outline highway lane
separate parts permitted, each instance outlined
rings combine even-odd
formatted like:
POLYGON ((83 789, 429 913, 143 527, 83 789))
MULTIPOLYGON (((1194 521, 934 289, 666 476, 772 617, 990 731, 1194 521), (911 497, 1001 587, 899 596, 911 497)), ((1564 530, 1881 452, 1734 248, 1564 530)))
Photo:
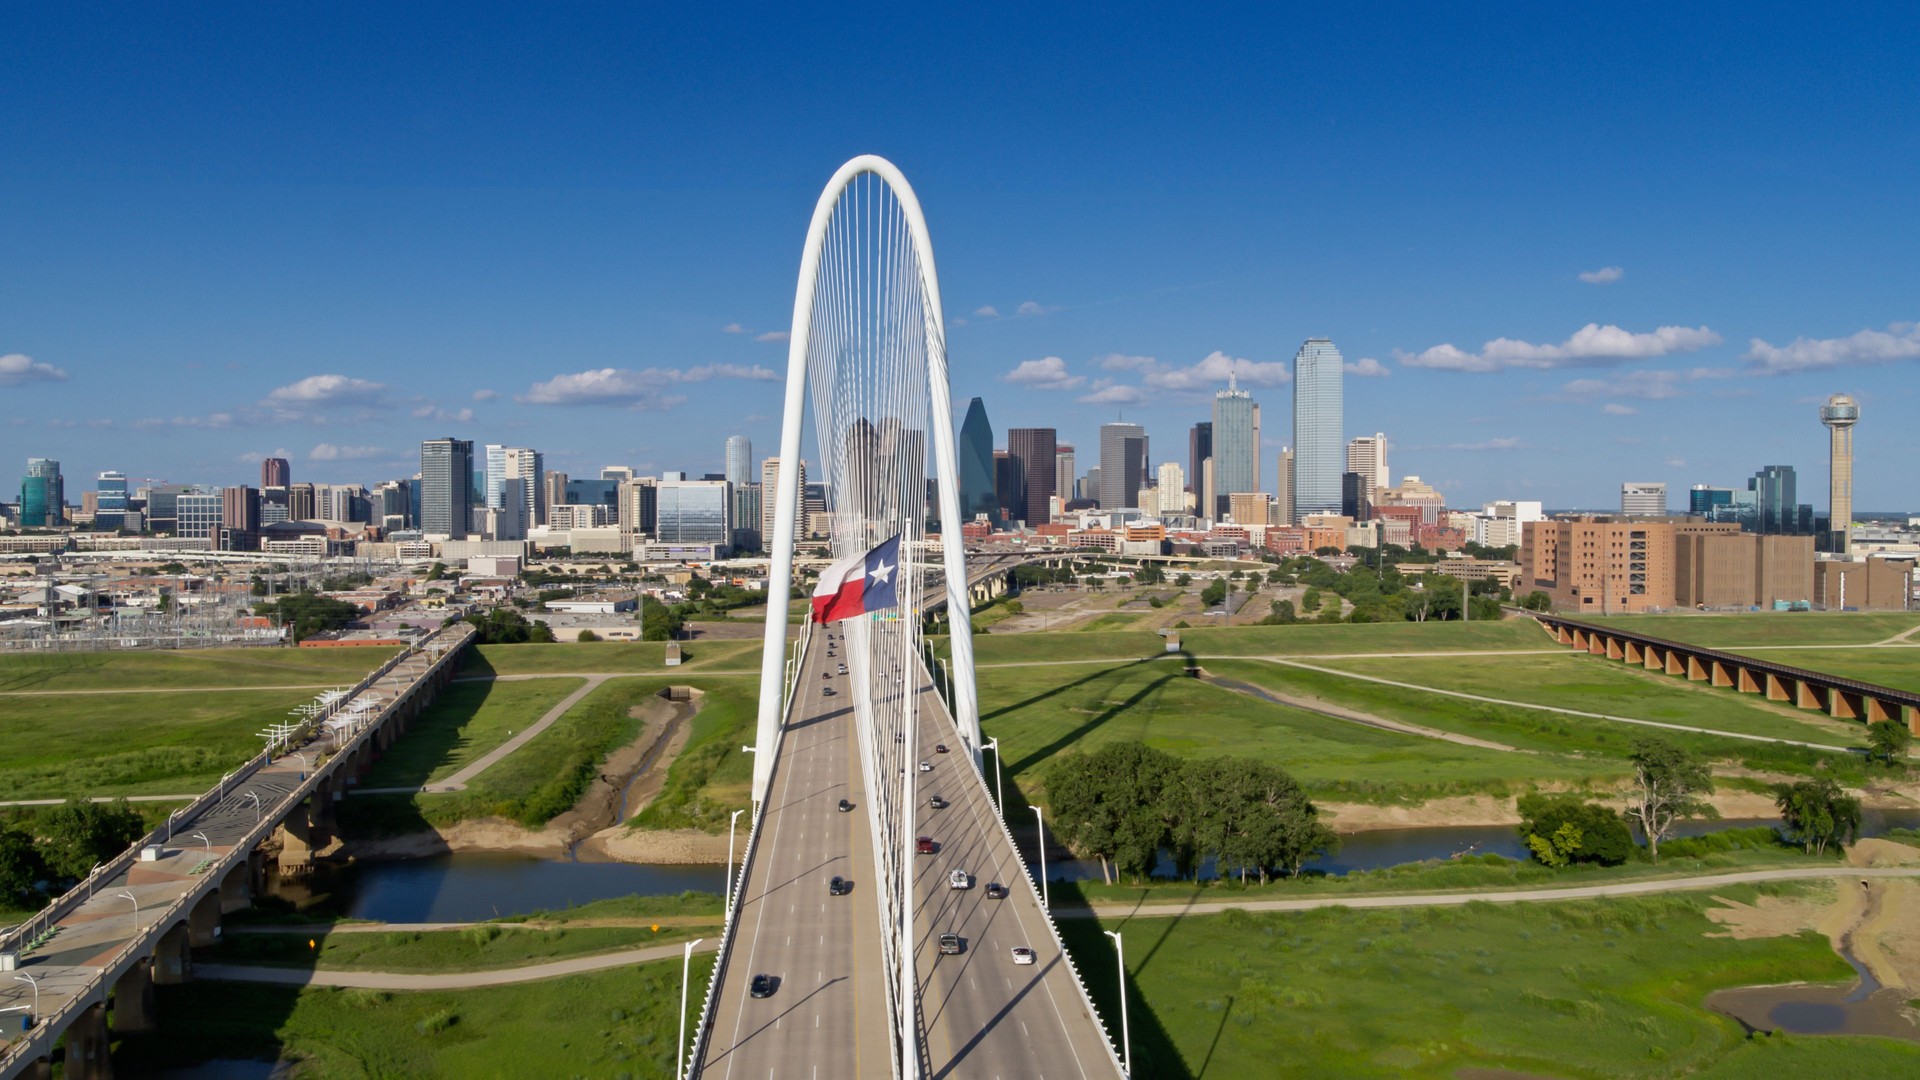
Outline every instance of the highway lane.
POLYGON ((799 700, 783 736, 753 865, 742 888, 736 938, 732 940, 699 1075, 717 1080, 879 1078, 893 1075, 870 830, 847 677, 830 675, 847 655, 841 648, 829 659, 825 635, 816 630, 799 677, 799 700), (761 972, 779 980, 773 996, 755 1000, 749 993, 750 979, 761 972), (829 896, 828 881, 837 874, 856 883, 850 895, 829 896), (853 813, 836 810, 841 797, 855 804, 853 813))
POLYGON ((916 773, 918 834, 936 839, 937 853, 918 856, 914 883, 916 960, 928 1077, 1057 1080, 1118 1077, 1098 1020, 1088 1012, 1021 862, 998 824, 986 790, 963 753, 954 722, 929 682, 921 687, 919 757, 933 765, 932 772, 916 773), (948 931, 961 935, 966 950, 958 955, 939 955, 938 936, 948 931), (1014 965, 1010 950, 1018 945, 1034 949, 1037 961, 1031 966, 1014 965), (994 881, 1010 887, 1006 900, 987 900, 984 887, 994 881), (970 888, 951 889, 947 876, 956 868, 969 873, 970 888), (931 809, 930 800, 936 793, 952 804, 944 810, 931 809), (936 744, 946 744, 951 753, 938 754, 936 744))

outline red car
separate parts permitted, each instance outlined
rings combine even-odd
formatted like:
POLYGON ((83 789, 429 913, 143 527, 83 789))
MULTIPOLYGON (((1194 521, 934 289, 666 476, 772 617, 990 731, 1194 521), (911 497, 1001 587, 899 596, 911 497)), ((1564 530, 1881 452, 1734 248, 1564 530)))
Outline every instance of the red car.
POLYGON ((936 845, 934 841, 931 837, 921 836, 916 838, 916 852, 920 854, 934 854, 936 845))
POLYGON ((944 744, 936 744, 935 753, 944 754, 949 752, 948 747, 944 744))

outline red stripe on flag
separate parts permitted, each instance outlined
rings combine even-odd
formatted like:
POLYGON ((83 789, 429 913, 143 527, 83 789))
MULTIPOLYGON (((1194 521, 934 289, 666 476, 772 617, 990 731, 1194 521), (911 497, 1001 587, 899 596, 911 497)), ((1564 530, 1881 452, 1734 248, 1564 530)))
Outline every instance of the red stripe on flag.
POLYGON ((864 614, 864 577, 855 577, 843 584, 837 593, 827 596, 816 595, 813 599, 814 621, 825 623, 864 614))

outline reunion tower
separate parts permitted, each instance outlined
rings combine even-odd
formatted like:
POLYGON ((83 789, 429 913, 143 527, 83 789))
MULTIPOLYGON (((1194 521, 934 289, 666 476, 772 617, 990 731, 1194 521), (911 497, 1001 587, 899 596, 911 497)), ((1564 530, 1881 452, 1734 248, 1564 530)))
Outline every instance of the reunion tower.
POLYGON ((1859 418, 1859 408, 1854 398, 1845 394, 1834 394, 1820 410, 1821 422, 1830 429, 1830 509, 1831 551, 1842 556, 1850 555, 1850 529, 1852 513, 1853 429, 1859 418))

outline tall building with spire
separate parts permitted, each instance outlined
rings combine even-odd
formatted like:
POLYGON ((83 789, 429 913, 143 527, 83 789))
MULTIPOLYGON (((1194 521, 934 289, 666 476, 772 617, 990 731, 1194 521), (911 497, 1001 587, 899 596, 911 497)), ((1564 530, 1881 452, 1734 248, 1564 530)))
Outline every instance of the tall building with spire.
POLYGON ((1295 357, 1294 406, 1294 496, 1296 514, 1339 514, 1342 504, 1342 478, 1345 468, 1343 425, 1343 358, 1329 338, 1309 338, 1302 344, 1295 357))
POLYGON ((1834 394, 1820 410, 1821 421, 1830 431, 1830 535, 1826 548, 1843 556, 1851 553, 1850 532, 1852 512, 1853 428, 1859 418, 1858 404, 1849 394, 1834 394))

